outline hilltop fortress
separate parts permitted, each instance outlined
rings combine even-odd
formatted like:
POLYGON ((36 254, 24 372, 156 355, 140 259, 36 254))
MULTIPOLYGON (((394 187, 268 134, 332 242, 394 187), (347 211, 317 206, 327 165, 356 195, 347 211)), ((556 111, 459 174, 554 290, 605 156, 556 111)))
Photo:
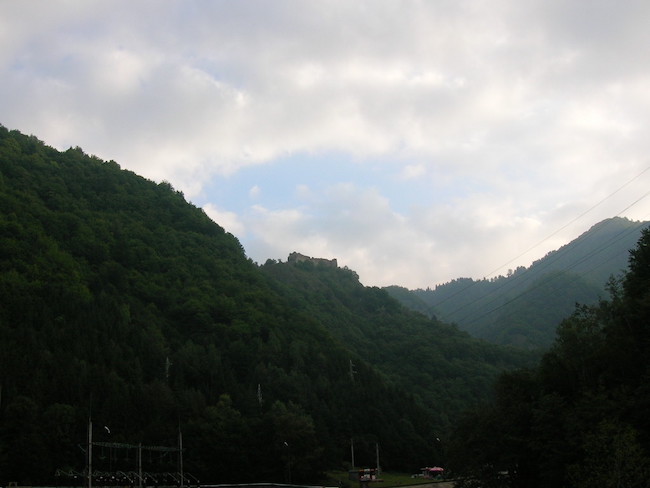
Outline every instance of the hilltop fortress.
POLYGON ((334 268, 338 267, 337 259, 314 258, 301 254, 297 252, 293 252, 289 254, 287 262, 290 263, 311 262, 317 265, 321 266, 334 267, 334 268))

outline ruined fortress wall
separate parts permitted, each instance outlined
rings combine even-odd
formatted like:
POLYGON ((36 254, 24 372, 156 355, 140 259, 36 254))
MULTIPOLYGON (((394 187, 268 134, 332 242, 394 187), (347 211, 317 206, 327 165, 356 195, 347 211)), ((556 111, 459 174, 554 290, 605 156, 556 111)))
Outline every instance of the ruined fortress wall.
POLYGON ((297 252, 292 252, 288 257, 288 262, 290 263, 311 262, 319 266, 338 267, 337 259, 314 258, 297 252))

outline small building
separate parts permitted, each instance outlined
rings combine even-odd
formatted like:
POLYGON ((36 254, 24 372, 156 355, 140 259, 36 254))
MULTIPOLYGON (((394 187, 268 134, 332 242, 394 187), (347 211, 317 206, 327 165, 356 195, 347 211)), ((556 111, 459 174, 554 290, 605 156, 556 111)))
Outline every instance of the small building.
POLYGON ((367 488, 369 483, 376 482, 381 482, 384 480, 378 477, 378 470, 374 468, 362 468, 362 469, 349 470, 349 479, 355 481, 359 481, 359 488, 367 488))
POLYGON ((362 469, 350 470, 349 473, 349 479, 355 481, 378 481, 377 474, 377 469, 373 468, 360 468, 362 469))
POLYGON ((433 467, 429 467, 421 468, 422 477, 428 479, 438 479, 443 477, 444 473, 444 468, 435 466, 433 467))

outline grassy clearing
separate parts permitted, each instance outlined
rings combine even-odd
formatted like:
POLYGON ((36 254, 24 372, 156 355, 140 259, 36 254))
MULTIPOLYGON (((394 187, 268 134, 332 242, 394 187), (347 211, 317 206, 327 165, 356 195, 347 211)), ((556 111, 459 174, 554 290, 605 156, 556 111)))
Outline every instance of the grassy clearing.
MULTIPOLYGON (((382 472, 381 478, 383 481, 370 483, 370 488, 389 488, 403 486, 423 484, 431 484, 433 480, 429 480, 421 478, 412 478, 410 473, 394 473, 382 472)), ((349 480, 347 471, 332 471, 327 473, 329 482, 332 483, 331 486, 340 486, 343 488, 358 488, 358 482, 349 480)))

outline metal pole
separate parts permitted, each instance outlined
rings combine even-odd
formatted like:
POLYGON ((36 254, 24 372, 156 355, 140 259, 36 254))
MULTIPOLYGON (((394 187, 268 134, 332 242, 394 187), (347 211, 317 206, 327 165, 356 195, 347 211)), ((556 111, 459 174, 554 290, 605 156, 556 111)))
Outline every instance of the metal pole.
POLYGON ((88 467, 87 474, 88 475, 87 484, 88 488, 92 488, 92 421, 89 417, 88 430, 88 436, 87 459, 87 463, 88 467))
POLYGON ((142 443, 138 443, 138 474, 139 480, 138 484, 139 488, 142 488, 142 443))
POLYGON ((379 477, 381 473, 381 471, 379 459, 379 445, 380 444, 376 443, 376 464, 377 476, 379 477))
POLYGON ((183 452, 182 433, 179 425, 179 457, 180 479, 181 477, 180 484, 180 488, 184 488, 184 482, 183 461, 183 452))
POLYGON ((355 466, 354 449, 354 442, 352 437, 351 439, 351 461, 352 467, 354 470, 355 466))

